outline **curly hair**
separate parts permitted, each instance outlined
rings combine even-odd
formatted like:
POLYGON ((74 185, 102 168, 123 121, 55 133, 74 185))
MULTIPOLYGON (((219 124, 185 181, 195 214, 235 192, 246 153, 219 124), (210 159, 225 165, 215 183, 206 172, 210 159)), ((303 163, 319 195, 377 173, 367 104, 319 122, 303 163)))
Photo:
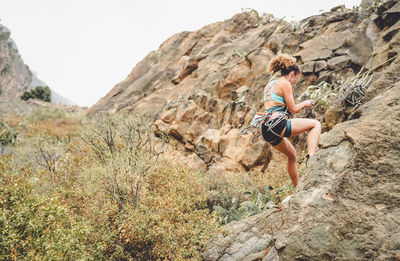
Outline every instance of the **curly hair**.
POLYGON ((268 66, 268 70, 271 74, 275 74, 275 73, 280 71, 282 75, 286 75, 293 71, 297 74, 301 72, 300 71, 299 67, 296 62, 296 59, 286 54, 280 54, 274 58, 269 62, 268 66))

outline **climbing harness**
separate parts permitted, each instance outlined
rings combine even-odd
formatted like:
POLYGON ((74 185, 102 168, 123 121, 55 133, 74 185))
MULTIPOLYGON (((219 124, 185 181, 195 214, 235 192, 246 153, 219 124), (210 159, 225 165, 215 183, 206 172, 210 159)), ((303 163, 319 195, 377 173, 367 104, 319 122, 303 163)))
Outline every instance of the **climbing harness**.
POLYGON ((252 132, 254 136, 252 140, 253 144, 256 141, 261 134, 261 127, 263 123, 267 128, 267 131, 269 131, 275 135, 275 136, 280 137, 280 133, 276 133, 273 129, 283 121, 288 119, 290 115, 290 111, 289 113, 286 108, 284 111, 281 106, 276 106, 277 108, 273 110, 267 111, 263 113, 261 112, 256 112, 256 113, 251 122, 248 126, 245 127, 240 130, 240 134, 242 135, 246 134, 248 129, 253 128, 255 129, 252 132))

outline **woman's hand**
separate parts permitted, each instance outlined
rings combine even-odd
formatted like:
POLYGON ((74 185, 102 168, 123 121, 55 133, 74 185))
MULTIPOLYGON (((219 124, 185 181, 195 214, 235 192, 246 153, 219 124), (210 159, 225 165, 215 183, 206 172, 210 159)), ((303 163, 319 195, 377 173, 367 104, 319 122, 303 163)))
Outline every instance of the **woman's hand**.
POLYGON ((313 100, 307 100, 302 102, 304 107, 312 107, 315 103, 315 101, 313 100))

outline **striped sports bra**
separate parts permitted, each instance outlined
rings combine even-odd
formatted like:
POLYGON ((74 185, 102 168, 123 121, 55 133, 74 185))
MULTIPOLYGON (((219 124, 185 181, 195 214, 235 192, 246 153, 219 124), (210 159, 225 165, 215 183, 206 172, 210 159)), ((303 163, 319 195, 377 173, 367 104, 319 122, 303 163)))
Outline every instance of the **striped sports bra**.
POLYGON ((264 102, 265 102, 269 100, 275 101, 286 105, 284 97, 281 96, 275 93, 273 86, 275 85, 276 81, 273 81, 272 83, 271 81, 271 85, 268 90, 264 95, 264 102), (268 95, 270 95, 270 98, 267 98, 268 95), (271 90, 272 88, 272 92, 271 90))

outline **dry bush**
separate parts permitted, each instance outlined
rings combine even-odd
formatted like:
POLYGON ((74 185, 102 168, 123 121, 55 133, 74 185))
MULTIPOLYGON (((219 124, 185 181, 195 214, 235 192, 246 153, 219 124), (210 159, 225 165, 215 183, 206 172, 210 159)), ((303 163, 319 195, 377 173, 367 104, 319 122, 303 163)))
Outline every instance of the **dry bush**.
POLYGON ((217 225, 213 217, 209 214, 205 190, 201 173, 179 166, 172 167, 168 162, 159 162, 147 179, 145 192, 142 199, 142 204, 136 209, 130 209, 126 211, 127 218, 122 221, 120 227, 120 233, 116 245, 120 245, 135 260, 201 260, 201 252, 217 225))
POLYGON ((212 210, 214 206, 220 206, 227 209, 231 207, 233 199, 241 200, 244 192, 253 190, 256 186, 250 177, 246 174, 241 174, 229 172, 207 172, 205 180, 205 185, 207 192, 207 200, 210 211, 212 210))
POLYGON ((80 123, 79 121, 68 119, 63 119, 36 121, 32 122, 29 126, 30 131, 30 135, 36 135, 39 133, 45 133, 52 137, 53 137, 60 141, 64 141, 68 142, 77 135, 76 130, 80 123))
POLYGON ((82 140, 85 145, 77 156, 81 165, 81 176, 70 190, 64 192, 68 197, 67 201, 76 212, 92 219, 99 231, 99 238, 108 235, 105 240, 108 244, 106 252, 107 257, 114 260, 128 259, 141 260, 159 260, 163 259, 186 260, 199 260, 201 251, 204 247, 210 235, 217 225, 207 206, 206 193, 202 174, 177 164, 173 166, 167 162, 157 160, 163 149, 163 144, 153 136, 151 122, 126 115, 122 117, 102 115, 89 123, 82 134, 82 140))
POLYGON ((66 152, 66 143, 53 139, 47 137, 39 140, 37 146, 37 151, 35 157, 36 163, 45 170, 44 174, 50 178, 49 182, 55 189, 65 178, 63 171, 69 155, 66 152))
MULTIPOLYGON (((54 237, 54 244, 58 247, 62 244, 65 251, 72 254, 68 256, 72 259, 141 260, 201 260, 200 254, 212 233, 218 225, 208 208, 205 175, 186 167, 159 160, 158 157, 163 150, 163 142, 153 136, 151 122, 130 116, 104 116, 90 120, 65 118, 27 121, 16 124, 21 132, 21 140, 17 145, 12 160, 11 168, 21 174, 27 185, 20 189, 35 196, 35 200, 40 198, 53 200, 47 209, 53 214, 55 205, 61 214, 54 217, 54 224, 68 224, 69 228, 58 225, 57 233, 64 238, 54 237), (77 239, 71 243, 70 240, 73 236, 77 239), (74 247, 79 245, 79 251, 74 247), (64 137, 71 137, 69 141, 64 137)), ((17 213, 26 213, 30 218, 25 221, 40 222, 34 217, 44 218, 43 215, 30 209, 34 205, 26 204, 21 198, 20 205, 25 207, 26 212, 18 212, 19 208, 13 206, 8 209, 17 213)), ((46 259, 51 253, 43 249, 42 256, 36 255, 40 259, 43 255, 46 259)), ((32 241, 41 240, 35 235, 31 235, 32 241)), ((27 227, 22 227, 22 231, 28 231, 27 227)), ((45 202, 41 201, 39 205, 44 206, 45 202)), ((45 226, 52 229, 51 223, 45 226)))
POLYGON ((163 152, 163 143, 160 143, 154 136, 151 130, 151 122, 147 119, 134 117, 126 115, 112 117, 104 114, 95 118, 92 127, 85 128, 85 132, 81 135, 82 139, 91 149, 99 163, 106 167, 108 172, 105 178, 107 180, 106 185, 107 192, 118 205, 121 210, 126 203, 128 203, 135 207, 139 204, 142 184, 143 181, 150 172, 159 155, 163 152))
POLYGON ((60 108, 47 108, 37 107, 39 108, 34 108, 31 114, 26 117, 27 120, 32 122, 35 121, 53 120, 63 118, 67 117, 66 116, 66 111, 60 108))
POLYGON ((62 206, 56 197, 52 196, 37 195, 34 191, 28 179, 17 173, 6 157, 2 156, 0 162, 0 260, 81 260, 96 259, 102 256, 102 242, 93 243, 90 238, 94 228, 85 220, 73 214, 64 206, 62 206))

